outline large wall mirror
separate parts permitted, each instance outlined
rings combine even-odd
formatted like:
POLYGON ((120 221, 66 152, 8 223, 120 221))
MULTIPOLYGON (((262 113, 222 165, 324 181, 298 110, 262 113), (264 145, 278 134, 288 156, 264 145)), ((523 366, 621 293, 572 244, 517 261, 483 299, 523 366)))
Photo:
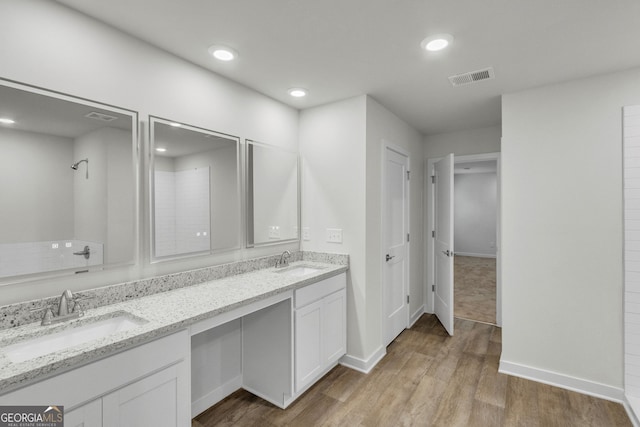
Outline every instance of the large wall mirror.
POLYGON ((150 117, 152 203, 152 244, 154 261, 238 249, 241 243, 240 182, 239 138, 200 128, 155 117, 150 117))
POLYGON ((246 140, 247 199, 247 247, 299 240, 299 185, 298 156, 296 152, 288 151, 281 148, 246 140))
POLYGON ((137 196, 137 114, 131 111, 44 90, 0 79, 0 283, 10 283, 53 274, 85 272, 110 266, 134 263, 137 250, 136 202, 137 196))

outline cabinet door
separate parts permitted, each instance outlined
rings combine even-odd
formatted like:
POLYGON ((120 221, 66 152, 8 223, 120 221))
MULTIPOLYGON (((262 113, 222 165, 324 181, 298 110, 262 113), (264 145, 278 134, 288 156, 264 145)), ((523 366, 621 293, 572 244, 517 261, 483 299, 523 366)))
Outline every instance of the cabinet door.
POLYGON ((339 360, 346 352, 346 290, 344 289, 328 296, 323 299, 324 304, 323 311, 324 333, 323 331, 324 341, 324 360, 325 366, 330 365, 339 360))
POLYGON ((99 398, 93 401, 64 414, 64 425, 67 427, 98 427, 102 426, 102 399, 99 398))
POLYGON ((178 420, 179 393, 177 364, 165 369, 131 384, 103 397, 103 427, 176 427, 184 424, 183 420, 178 420))
POLYGON ((296 310, 295 317, 295 374, 296 393, 314 380, 316 376, 320 374, 324 367, 324 361, 322 343, 322 331, 323 327, 322 322, 323 300, 320 300, 296 310))

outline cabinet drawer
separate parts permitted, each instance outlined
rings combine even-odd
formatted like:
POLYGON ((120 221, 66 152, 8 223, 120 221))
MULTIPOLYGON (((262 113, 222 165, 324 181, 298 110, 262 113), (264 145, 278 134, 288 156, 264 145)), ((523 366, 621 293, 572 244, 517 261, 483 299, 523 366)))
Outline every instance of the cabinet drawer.
POLYGON ((346 288, 346 273, 342 273, 338 275, 304 287, 296 290, 294 295, 295 305, 296 309, 304 306, 342 289, 346 288))

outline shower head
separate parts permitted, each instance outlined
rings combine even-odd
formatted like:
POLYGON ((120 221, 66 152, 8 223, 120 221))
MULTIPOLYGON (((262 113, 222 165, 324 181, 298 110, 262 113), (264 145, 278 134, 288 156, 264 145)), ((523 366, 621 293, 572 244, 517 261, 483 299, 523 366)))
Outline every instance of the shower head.
POLYGON ((88 159, 83 159, 71 165, 71 169, 76 170, 78 170, 78 167, 80 163, 85 162, 88 164, 88 159))
POLYGON ((75 170, 74 171, 78 170, 78 167, 80 163, 84 162, 87 164, 86 175, 86 179, 88 179, 88 157, 87 159, 83 159, 71 165, 71 169, 75 170))

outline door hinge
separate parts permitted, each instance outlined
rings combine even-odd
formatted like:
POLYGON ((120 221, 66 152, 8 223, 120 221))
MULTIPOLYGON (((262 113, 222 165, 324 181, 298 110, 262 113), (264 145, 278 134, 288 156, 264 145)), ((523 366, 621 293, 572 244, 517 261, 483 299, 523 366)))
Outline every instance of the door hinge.
POLYGON ((407 296, 407 303, 408 305, 410 301, 410 297, 408 294, 407 296))
POLYGON ((407 180, 410 180, 410 171, 406 171, 407 176, 407 180))
POLYGON ((432 230, 432 238, 435 238, 436 234, 435 235, 435 230, 432 230))
POLYGON ((407 233, 407 242, 410 242, 410 235, 411 234, 407 233))
POLYGON ((432 292, 435 292, 436 286, 434 283, 432 286, 432 292))
POLYGON ((431 181, 434 185, 436 182, 436 177, 437 176, 433 175, 431 177, 431 181))

